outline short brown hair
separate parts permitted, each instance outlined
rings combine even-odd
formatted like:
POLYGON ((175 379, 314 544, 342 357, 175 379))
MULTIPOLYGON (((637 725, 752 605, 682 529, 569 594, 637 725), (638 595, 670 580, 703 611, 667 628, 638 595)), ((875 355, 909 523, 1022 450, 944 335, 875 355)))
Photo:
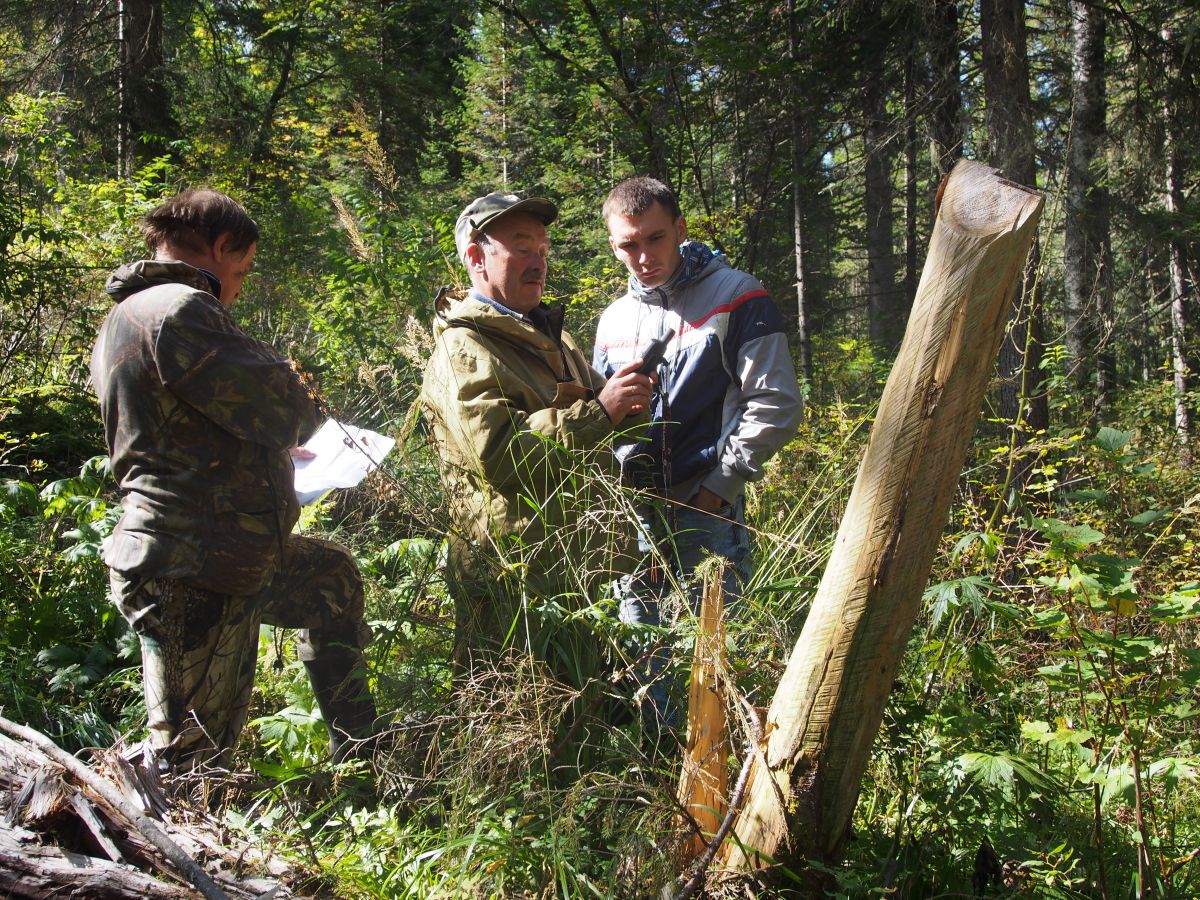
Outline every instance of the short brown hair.
POLYGON ((164 243, 201 252, 210 249, 221 235, 227 233, 232 234, 232 241, 228 248, 232 252, 244 251, 259 240, 259 227, 240 204, 223 193, 208 189, 188 189, 176 195, 144 215, 140 221, 142 234, 151 251, 155 251, 164 243))
POLYGON ((640 215, 645 212, 656 202, 661 204, 674 220, 682 216, 681 208, 675 194, 662 181, 646 176, 637 176, 625 180, 616 185, 609 194, 602 207, 602 216, 606 224, 610 215, 615 214, 625 216, 640 215))

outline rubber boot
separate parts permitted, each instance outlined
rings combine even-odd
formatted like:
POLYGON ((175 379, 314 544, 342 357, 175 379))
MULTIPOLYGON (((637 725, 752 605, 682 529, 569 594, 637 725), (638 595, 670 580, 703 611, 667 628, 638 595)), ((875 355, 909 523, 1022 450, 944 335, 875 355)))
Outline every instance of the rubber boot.
POLYGON ((343 646, 330 646, 323 650, 321 658, 304 663, 320 710, 329 733, 331 757, 335 763, 357 756, 359 749, 365 747, 365 740, 373 735, 377 714, 364 671, 361 651, 343 646))

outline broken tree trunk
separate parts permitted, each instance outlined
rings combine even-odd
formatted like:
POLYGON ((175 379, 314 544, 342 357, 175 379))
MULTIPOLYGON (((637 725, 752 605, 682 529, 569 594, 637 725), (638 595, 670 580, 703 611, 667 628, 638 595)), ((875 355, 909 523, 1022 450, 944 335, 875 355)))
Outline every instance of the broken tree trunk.
POLYGON ((734 823, 736 838, 725 843, 725 863, 737 869, 757 868, 775 861, 835 861, 848 829, 860 785, 887 698, 916 615, 1003 332, 1015 281, 1021 274, 1042 207, 1041 196, 1004 180, 988 166, 961 160, 944 182, 931 243, 906 335, 885 388, 863 460, 826 569, 806 621, 769 710, 765 732, 765 766, 756 762, 745 807, 734 823))
POLYGON ((726 765, 729 748, 725 708, 720 682, 724 675, 724 663, 723 582, 724 568, 718 565, 709 568, 705 576, 689 690, 687 739, 677 796, 685 813, 697 829, 684 846, 682 856, 685 863, 700 857, 725 816, 728 783, 726 765))

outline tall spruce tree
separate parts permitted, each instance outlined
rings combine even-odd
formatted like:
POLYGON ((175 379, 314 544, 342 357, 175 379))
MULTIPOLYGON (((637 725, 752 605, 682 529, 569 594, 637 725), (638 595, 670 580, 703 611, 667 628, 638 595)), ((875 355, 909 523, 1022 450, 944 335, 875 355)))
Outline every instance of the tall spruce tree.
POLYGON ((1066 197, 1064 221, 1065 340, 1079 389, 1093 393, 1096 402, 1107 406, 1114 400, 1116 375, 1113 342, 1113 299, 1110 224, 1104 164, 1107 102, 1105 78, 1105 9, 1092 3, 1071 0, 1071 105, 1066 197))
MULTIPOLYGON (((1027 49, 1025 0, 990 0, 980 6, 981 51, 986 107, 987 161, 1009 179, 1030 189, 1038 187, 1027 49)), ((1013 431, 1016 446, 1025 446, 1036 432, 1047 429, 1049 422, 1048 399, 1042 386, 1041 362, 1044 352, 1043 299, 1036 280, 1040 253, 1036 240, 1022 279, 1018 283, 1009 320, 1009 326, 999 354, 999 415, 1013 431)), ((1009 494, 1020 494, 1031 470, 1031 460, 1024 460, 1015 468, 1009 494)))

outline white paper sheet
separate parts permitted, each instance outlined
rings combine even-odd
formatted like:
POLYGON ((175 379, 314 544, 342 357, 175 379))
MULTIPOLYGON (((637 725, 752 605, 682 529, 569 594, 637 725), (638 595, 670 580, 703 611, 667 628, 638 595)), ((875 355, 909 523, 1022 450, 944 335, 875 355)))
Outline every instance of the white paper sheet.
POLYGON ((294 459, 295 473, 295 490, 302 505, 314 502, 333 489, 353 487, 378 466, 395 445, 395 440, 371 431, 329 419, 303 447, 316 454, 313 459, 306 460, 294 459))

